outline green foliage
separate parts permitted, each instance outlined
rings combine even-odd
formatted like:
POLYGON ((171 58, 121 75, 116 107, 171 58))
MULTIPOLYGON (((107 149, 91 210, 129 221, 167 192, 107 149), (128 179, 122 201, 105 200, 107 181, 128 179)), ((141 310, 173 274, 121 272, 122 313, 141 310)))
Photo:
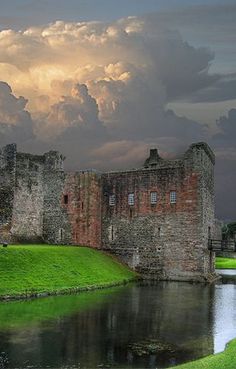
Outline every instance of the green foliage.
POLYGON ((175 366, 175 367, 171 369, 235 369, 236 367, 236 340, 232 340, 227 346, 224 352, 215 355, 211 355, 202 359, 188 363, 179 366, 175 366))
POLYGON ((236 259, 232 258, 228 258, 218 257, 217 256, 215 265, 216 269, 236 269, 236 259))
POLYGON ((79 288, 96 287, 114 284, 135 278, 136 274, 120 263, 113 258, 100 251, 84 247, 55 246, 39 245, 25 245, 23 246, 9 246, 6 248, 0 248, 0 296, 13 296, 22 295, 26 296, 36 293, 44 293, 49 292, 54 293, 60 291, 72 291, 79 288))
POLYGON ((223 239, 225 239, 234 238, 234 237, 236 233, 236 222, 231 222, 233 223, 228 223, 228 224, 223 226, 222 231, 223 239))

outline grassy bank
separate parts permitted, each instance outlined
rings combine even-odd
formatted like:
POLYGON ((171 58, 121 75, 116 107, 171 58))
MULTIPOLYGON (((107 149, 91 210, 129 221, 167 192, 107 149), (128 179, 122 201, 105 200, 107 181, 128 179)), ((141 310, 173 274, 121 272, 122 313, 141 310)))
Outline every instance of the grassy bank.
POLYGON ((6 248, 0 248, 0 297, 7 296, 11 297, 16 296, 26 297, 31 295, 75 291, 81 289, 92 288, 110 285, 115 285, 135 278, 135 273, 131 271, 126 267, 118 262, 113 258, 99 251, 84 247, 54 246, 36 245, 28 245, 26 246, 10 246, 6 248))
POLYGON ((224 352, 215 355, 211 355, 202 359, 196 361, 173 367, 172 369, 235 369, 236 367, 236 340, 232 340, 227 346, 224 352))
POLYGON ((232 258, 228 258, 218 257, 216 259, 216 263, 215 265, 216 269, 236 269, 236 259, 232 258))

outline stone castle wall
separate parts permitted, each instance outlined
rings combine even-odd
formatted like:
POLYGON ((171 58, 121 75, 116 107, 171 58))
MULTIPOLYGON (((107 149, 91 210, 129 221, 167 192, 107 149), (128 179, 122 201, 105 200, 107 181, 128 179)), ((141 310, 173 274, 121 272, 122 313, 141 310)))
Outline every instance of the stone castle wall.
POLYGON ((7 241, 10 240, 10 233, 12 217, 15 186, 16 164, 16 152, 17 152, 15 144, 12 144, 0 149, 0 236, 2 235, 3 239, 7 241))
POLYGON ((174 161, 167 161, 157 157, 156 162, 143 169, 124 172, 108 173, 102 176, 103 180, 102 243, 104 247, 122 258, 126 263, 148 277, 155 277, 163 279, 196 280, 208 277, 214 269, 213 262, 213 255, 207 250, 209 228, 213 228, 214 218, 214 200, 213 173, 214 157, 205 144, 191 147, 182 159, 174 161), (151 192, 157 192, 157 204, 151 204, 151 192), (170 203, 170 195, 172 191, 176 191, 176 203, 170 203), (134 205, 128 205, 128 194, 134 194, 134 205), (109 198, 112 194, 116 197, 115 205, 109 205, 109 198))
POLYGON ((100 174, 94 171, 85 171, 65 173, 63 169, 63 157, 57 152, 52 151, 43 155, 34 155, 17 152, 15 145, 9 145, 0 151, 0 199, 3 199, 0 208, 0 240, 9 239, 15 242, 45 242, 53 244, 65 244, 84 245, 108 250, 147 278, 190 280, 206 280, 214 270, 214 255, 207 248, 208 238, 214 230, 214 156, 207 144, 199 143, 191 146, 180 160, 165 160, 160 157, 156 150, 152 150, 143 167, 139 169, 119 172, 112 172, 100 174), (156 202, 151 203, 151 197, 156 196, 156 202), (131 194, 133 203, 129 203, 128 199, 131 194), (169 201, 172 194, 176 201, 169 201))

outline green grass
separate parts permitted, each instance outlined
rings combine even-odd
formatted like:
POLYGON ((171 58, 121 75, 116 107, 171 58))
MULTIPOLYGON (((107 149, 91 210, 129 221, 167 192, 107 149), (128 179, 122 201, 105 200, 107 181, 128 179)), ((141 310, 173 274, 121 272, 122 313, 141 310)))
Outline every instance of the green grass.
POLYGON ((172 369, 235 369, 236 367, 236 340, 232 340, 234 341, 229 342, 224 352, 215 355, 211 355, 199 360, 173 367, 172 369))
POLYGON ((100 251, 84 247, 55 246, 37 245, 25 245, 21 246, 9 246, 6 248, 0 248, 0 296, 25 296, 38 293, 55 293, 62 291, 90 288, 121 283, 135 278, 136 274, 110 256, 100 251))
POLYGON ((232 258, 228 258, 218 257, 217 256, 215 265, 216 269, 236 269, 236 259, 232 258))

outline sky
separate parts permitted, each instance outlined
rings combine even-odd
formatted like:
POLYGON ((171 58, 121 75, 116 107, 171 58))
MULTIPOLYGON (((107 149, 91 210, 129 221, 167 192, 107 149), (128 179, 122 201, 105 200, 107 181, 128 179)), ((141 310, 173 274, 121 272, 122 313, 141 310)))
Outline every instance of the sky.
POLYGON ((216 216, 227 221, 236 219, 236 49, 236 1, 198 0, 37 0, 0 0, 0 146, 13 142, 17 143, 19 150, 40 153, 53 149, 61 151, 67 158, 65 164, 67 170, 90 168, 106 170, 138 167, 142 164, 150 147, 158 147, 163 157, 171 158, 181 154, 192 142, 205 141, 211 146, 216 155, 215 181, 216 195, 216 216))

